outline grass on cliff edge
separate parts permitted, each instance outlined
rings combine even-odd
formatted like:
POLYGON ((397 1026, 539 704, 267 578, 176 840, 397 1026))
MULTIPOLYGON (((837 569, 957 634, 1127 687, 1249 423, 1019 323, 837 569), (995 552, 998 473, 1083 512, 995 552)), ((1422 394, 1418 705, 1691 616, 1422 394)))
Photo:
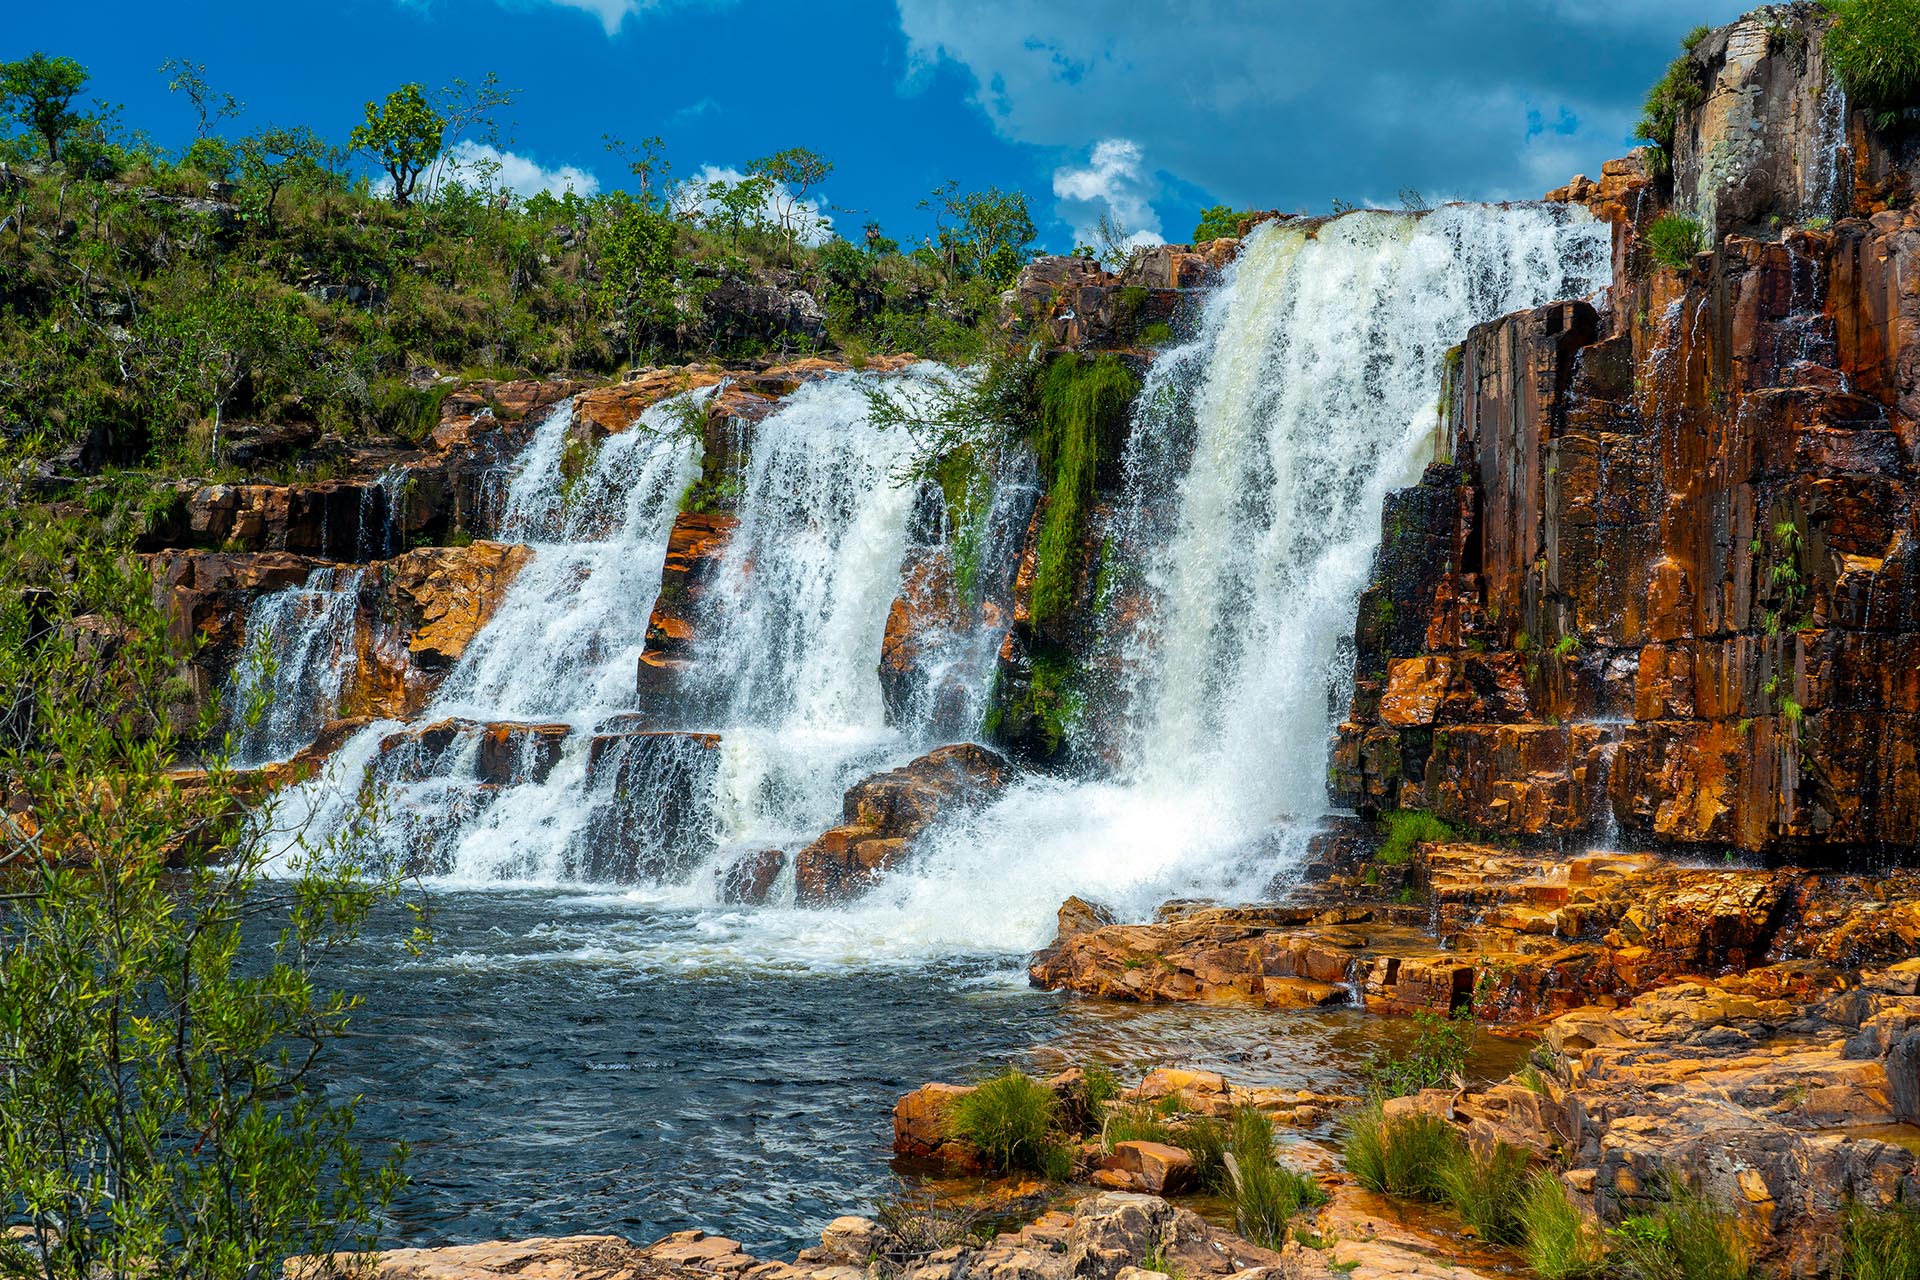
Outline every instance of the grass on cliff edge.
POLYGON ((1451 825, 1425 810, 1403 809, 1384 814, 1385 838, 1375 857, 1376 862, 1391 866, 1405 865, 1411 861, 1415 847, 1423 843, 1443 843, 1454 839, 1457 833, 1451 825))
POLYGON ((1889 128, 1903 108, 1920 106, 1920 0, 1825 0, 1824 6, 1835 19, 1823 42, 1827 59, 1855 103, 1876 112, 1878 128, 1889 128))

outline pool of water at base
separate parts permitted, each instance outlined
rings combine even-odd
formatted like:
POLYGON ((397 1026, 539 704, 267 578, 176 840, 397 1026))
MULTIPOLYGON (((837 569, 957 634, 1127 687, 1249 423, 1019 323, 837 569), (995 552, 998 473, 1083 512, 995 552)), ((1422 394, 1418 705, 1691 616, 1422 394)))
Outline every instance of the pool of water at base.
MULTIPOLYGON (((334 1096, 361 1096, 358 1134, 370 1144, 407 1140, 411 1181, 394 1206, 388 1245, 434 1245, 575 1232, 613 1232, 640 1241, 692 1226, 736 1237, 764 1256, 790 1256, 839 1213, 865 1211, 893 1188, 890 1111, 899 1095, 928 1080, 967 1080, 1007 1062, 1043 1072, 1071 1062, 1106 1061, 1127 1078, 1158 1064, 1218 1069, 1239 1083, 1332 1091, 1351 1086, 1366 1055, 1400 1028, 1355 1012, 1278 1012, 1228 1007, 1118 1005, 1029 989, 1021 957, 973 957, 907 966, 859 963, 769 965, 764 955, 730 964, 703 912, 660 909, 614 894, 511 890, 432 894, 434 944, 415 957, 400 945, 411 920, 387 912, 325 979, 365 997, 348 1036, 329 1050, 323 1072, 334 1096)), ((1479 1068, 1504 1073, 1525 1049, 1483 1038, 1479 1068)))

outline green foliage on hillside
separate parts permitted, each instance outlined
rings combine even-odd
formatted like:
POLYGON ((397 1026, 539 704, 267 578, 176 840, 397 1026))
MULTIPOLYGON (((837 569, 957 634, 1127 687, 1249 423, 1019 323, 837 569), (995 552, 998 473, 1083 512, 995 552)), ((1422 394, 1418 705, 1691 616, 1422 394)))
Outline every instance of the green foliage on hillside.
POLYGON ((85 443, 78 457, 220 474, 222 425, 245 421, 304 422, 342 441, 420 431, 419 396, 454 379, 606 375, 628 364, 706 357, 738 359, 839 349, 851 356, 900 351, 967 360, 981 352, 1002 292, 1030 256, 1035 233, 1024 195, 945 184, 932 195, 938 235, 909 254, 871 225, 859 245, 831 235, 810 210, 832 162, 800 147, 750 161, 743 181, 670 183, 662 141, 607 142, 635 178, 630 191, 518 195, 470 142, 500 140, 493 120, 515 97, 492 77, 431 92, 409 84, 372 104, 344 147, 295 124, 242 129, 241 105, 208 85, 200 67, 174 61, 164 71, 199 113, 195 138, 176 152, 75 105, 88 73, 70 60, 40 54, 0 66, 0 94, 15 131, 0 150, 0 431, 11 446, 43 457, 85 443), (753 312, 746 286, 810 292, 822 305, 825 333, 753 312))
POLYGON ((1903 109, 1920 105, 1920 0, 1825 0, 1825 6, 1835 17, 1823 43, 1828 60, 1854 103, 1876 112, 1879 127, 1890 127, 1903 109))

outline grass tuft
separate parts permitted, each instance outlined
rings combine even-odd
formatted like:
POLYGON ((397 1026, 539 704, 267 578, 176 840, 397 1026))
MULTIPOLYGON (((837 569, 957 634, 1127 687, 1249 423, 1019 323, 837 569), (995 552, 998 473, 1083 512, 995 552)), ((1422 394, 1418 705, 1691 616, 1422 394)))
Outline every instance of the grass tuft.
POLYGON ((1543 1171, 1532 1175, 1515 1205, 1523 1251, 1529 1266, 1544 1280, 1591 1280, 1604 1270, 1605 1251, 1598 1232, 1571 1200, 1566 1184, 1555 1174, 1543 1171))
POLYGON ((1286 1242, 1289 1220, 1304 1206, 1323 1204, 1328 1198, 1315 1181, 1279 1163, 1274 1151, 1274 1131, 1271 1119, 1249 1106, 1235 1111, 1231 1141, 1223 1160, 1229 1175, 1229 1187, 1235 1207, 1237 1228, 1244 1237, 1265 1248, 1278 1249, 1286 1242))
POLYGON ((1751 1265, 1731 1214, 1680 1182, 1670 1183, 1668 1203, 1653 1214, 1630 1216, 1609 1233, 1613 1246, 1610 1258, 1611 1270, 1623 1280, 1750 1280, 1751 1265))
POLYGON ((1425 810, 1403 809, 1385 815, 1385 838, 1375 858, 1378 863, 1395 866, 1404 865, 1411 861, 1416 847, 1423 843, 1442 843, 1455 839, 1457 833, 1451 825, 1425 810))
POLYGON ((1655 220, 1648 228, 1647 239, 1650 254, 1656 263, 1669 268, 1682 269, 1688 266, 1703 247, 1703 233, 1700 224, 1692 219, 1673 214, 1665 214, 1655 220))
POLYGON ((1826 6, 1835 19, 1824 40, 1827 59, 1855 103, 1876 112, 1878 127, 1889 127, 1902 109, 1920 104, 1920 0, 1827 0, 1826 6))
POLYGON ((1059 1153, 1065 1148, 1053 1137, 1059 1102, 1051 1090, 1043 1083, 1012 1067, 956 1100, 949 1118, 949 1134, 973 1145, 993 1168, 1004 1170, 1028 1170, 1055 1176, 1059 1169, 1059 1153))
POLYGON ((1843 1250, 1837 1274, 1843 1280, 1911 1280, 1920 1274, 1920 1210, 1907 1206, 1893 1206, 1871 1209, 1856 1205, 1850 1209, 1843 1239, 1843 1250))
POLYGON ((1458 1158, 1466 1145, 1451 1125, 1439 1117, 1419 1112, 1387 1120, 1383 1101, 1378 1097, 1345 1116, 1340 1125, 1347 1167, 1365 1187, 1385 1194, 1437 1202, 1445 1199, 1444 1170, 1458 1158))
POLYGON ((1488 1156, 1482 1157, 1460 1145, 1438 1173, 1444 1200, 1487 1241, 1506 1244, 1520 1243, 1523 1230, 1517 1209, 1527 1180, 1528 1152, 1499 1142, 1488 1156))

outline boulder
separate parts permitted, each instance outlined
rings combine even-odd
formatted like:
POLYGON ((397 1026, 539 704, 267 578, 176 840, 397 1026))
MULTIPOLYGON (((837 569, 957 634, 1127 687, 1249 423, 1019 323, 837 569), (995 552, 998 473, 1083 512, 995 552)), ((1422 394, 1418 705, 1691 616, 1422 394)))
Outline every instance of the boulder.
POLYGON ((824 833, 795 856, 796 890, 802 903, 820 903, 853 897, 901 861, 916 840, 943 814, 982 803, 1011 779, 1011 767, 1000 755, 972 743, 937 748, 903 767, 864 780, 848 790, 843 801, 843 825, 824 833))
POLYGON ((721 897, 724 902, 742 905, 761 905, 766 903, 787 861, 785 851, 778 849, 765 849, 742 854, 725 871, 721 885, 721 897))
POLYGON ((901 1097, 893 1109, 893 1151, 897 1155, 934 1162, 961 1169, 978 1169, 982 1164, 979 1152, 969 1144, 950 1136, 951 1109, 955 1101, 973 1091, 971 1087, 931 1082, 901 1097))
POLYGON ((1123 1141, 1115 1144, 1112 1151, 1102 1162, 1101 1168, 1125 1173, 1136 1189, 1155 1195, 1175 1195, 1194 1189, 1198 1184, 1197 1166, 1192 1156, 1180 1148, 1150 1141, 1123 1141))

